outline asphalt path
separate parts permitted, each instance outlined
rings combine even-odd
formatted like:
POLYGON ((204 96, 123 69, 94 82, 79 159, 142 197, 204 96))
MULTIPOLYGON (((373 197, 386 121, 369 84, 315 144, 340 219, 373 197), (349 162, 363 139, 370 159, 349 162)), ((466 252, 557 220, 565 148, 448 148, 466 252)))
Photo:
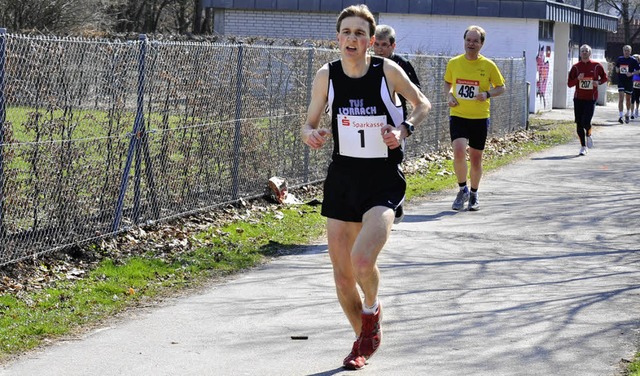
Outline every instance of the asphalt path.
MULTIPOLYGON (((382 277, 379 295, 383 306, 383 339, 381 348, 358 375, 510 375, 617 375, 620 359, 632 359, 640 338, 640 208, 638 195, 640 184, 640 120, 620 126, 615 104, 596 107, 594 145, 587 156, 577 157, 579 146, 577 140, 531 156, 485 175, 480 188, 480 212, 451 211, 455 190, 425 197, 407 204, 405 221, 395 227, 379 261, 382 277)), ((333 375, 347 373, 340 365, 355 340, 336 298, 326 243, 320 242, 301 254, 284 257, 189 296, 171 299, 157 306, 134 311, 77 338, 61 341, 1 366, 0 375, 333 375)), ((549 119, 572 119, 572 110, 554 110, 538 117, 549 119)))

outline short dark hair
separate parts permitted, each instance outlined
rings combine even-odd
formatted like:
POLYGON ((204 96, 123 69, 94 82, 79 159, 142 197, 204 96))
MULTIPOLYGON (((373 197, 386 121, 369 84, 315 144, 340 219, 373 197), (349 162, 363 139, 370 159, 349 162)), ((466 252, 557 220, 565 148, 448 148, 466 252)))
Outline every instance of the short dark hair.
POLYGON ((375 18, 369 9, 366 4, 359 4, 350 6, 342 10, 342 11, 338 17, 336 25, 336 29, 339 34, 340 31, 341 23, 344 18, 351 17, 358 17, 363 19, 369 23, 369 37, 374 36, 375 32, 376 24, 375 18))
POLYGON ((481 27, 476 25, 470 25, 465 31, 463 37, 463 39, 466 39, 466 36, 469 31, 477 31, 480 35, 481 43, 484 44, 485 40, 486 34, 485 30, 481 27))
POLYGON ((377 39, 388 39, 390 44, 392 45, 395 43, 395 39, 396 35, 395 31, 391 26, 387 25, 378 25, 375 30, 375 35, 377 39))

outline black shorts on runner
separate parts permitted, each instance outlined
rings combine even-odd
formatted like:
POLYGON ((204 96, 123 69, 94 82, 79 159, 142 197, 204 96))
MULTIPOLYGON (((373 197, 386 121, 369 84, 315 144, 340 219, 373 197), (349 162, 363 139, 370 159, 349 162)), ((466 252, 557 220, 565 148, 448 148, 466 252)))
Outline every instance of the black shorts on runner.
POLYGON ((632 103, 640 103, 640 89, 634 88, 633 89, 632 97, 631 99, 632 103))
POLYGON ((631 78, 627 78, 627 79, 620 78, 618 85, 618 90, 619 92, 623 91, 624 93, 632 95, 633 91, 633 82, 631 78))
POLYGON ((324 183, 324 194, 321 214, 326 217, 349 222, 362 222, 363 215, 370 209, 376 206, 384 206, 395 210, 404 200, 406 185, 405 178, 398 164, 385 162, 379 163, 361 163, 347 164, 332 162, 329 167, 327 177, 324 183))
POLYGON ((464 138, 468 139, 468 145, 473 148, 479 150, 484 150, 487 138, 488 131, 490 124, 490 118, 482 119, 468 119, 455 116, 450 116, 450 133, 452 143, 455 139, 464 138))

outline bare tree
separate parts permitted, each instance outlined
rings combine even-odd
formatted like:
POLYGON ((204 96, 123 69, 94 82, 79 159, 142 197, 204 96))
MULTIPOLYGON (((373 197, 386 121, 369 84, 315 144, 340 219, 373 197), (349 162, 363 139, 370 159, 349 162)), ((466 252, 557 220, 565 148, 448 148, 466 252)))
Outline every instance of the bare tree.
POLYGON ((193 16, 194 14, 193 21, 193 25, 192 30, 194 34, 200 34, 202 30, 202 8, 200 4, 200 0, 193 0, 193 16))
POLYGON ((575 6, 581 6, 582 1, 584 1, 584 8, 588 10, 592 10, 620 17, 622 24, 622 35, 624 40, 623 44, 633 44, 640 35, 640 28, 637 28, 635 32, 632 33, 633 28, 632 27, 633 22, 640 17, 640 0, 563 0, 564 3, 575 6))
POLYGON ((71 33, 88 30, 103 32, 135 32, 144 33, 167 32, 187 33, 191 30, 199 35, 207 26, 207 20, 203 18, 203 10, 200 5, 200 0, 51 0, 47 1, 33 0, 0 0, 0 27, 6 27, 12 31, 36 30, 57 33, 71 33))
POLYGON ((563 0, 562 2, 569 5, 580 7, 583 5, 582 2, 584 1, 584 10, 590 10, 602 13, 608 14, 613 11, 611 10, 615 11, 616 10, 610 6, 605 0, 563 0))
POLYGON ((114 27, 116 32, 134 32, 151 33, 158 32, 164 15, 165 8, 170 4, 177 2, 173 0, 115 0, 109 5, 105 11, 116 19, 114 27))
POLYGON ((640 28, 632 34, 632 27, 631 27, 633 20, 637 18, 640 14, 640 0, 623 0, 619 1, 611 0, 600 0, 600 2, 611 7, 622 20, 624 43, 629 45, 634 42, 640 33, 640 28))
POLYGON ((35 30, 63 33, 82 27, 87 23, 91 21, 91 13, 85 3, 88 0, 53 0, 49 1, 27 0, 0 0, 0 24, 14 31, 35 30))
POLYGON ((177 32, 181 34, 188 32, 191 26, 193 10, 192 5, 192 0, 174 0, 168 7, 168 16, 172 21, 173 26, 171 31, 177 32))

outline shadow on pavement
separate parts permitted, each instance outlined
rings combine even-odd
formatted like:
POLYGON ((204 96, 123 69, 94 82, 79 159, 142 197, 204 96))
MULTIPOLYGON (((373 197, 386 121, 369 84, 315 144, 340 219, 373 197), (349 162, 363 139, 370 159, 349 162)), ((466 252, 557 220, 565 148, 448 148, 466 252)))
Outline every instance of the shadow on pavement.
POLYGON ((581 156, 577 154, 574 155, 557 156, 543 157, 536 157, 530 158, 533 160, 563 160, 577 158, 581 156))
POLYGON ((337 368, 332 370, 321 372, 310 374, 306 375, 309 376, 326 376, 335 375, 344 372, 350 372, 341 367, 339 367, 337 368))
POLYGON ((440 220, 441 218, 450 217, 455 215, 459 213, 450 209, 449 211, 442 211, 438 213, 431 215, 405 215, 403 221, 411 223, 426 222, 440 220))

